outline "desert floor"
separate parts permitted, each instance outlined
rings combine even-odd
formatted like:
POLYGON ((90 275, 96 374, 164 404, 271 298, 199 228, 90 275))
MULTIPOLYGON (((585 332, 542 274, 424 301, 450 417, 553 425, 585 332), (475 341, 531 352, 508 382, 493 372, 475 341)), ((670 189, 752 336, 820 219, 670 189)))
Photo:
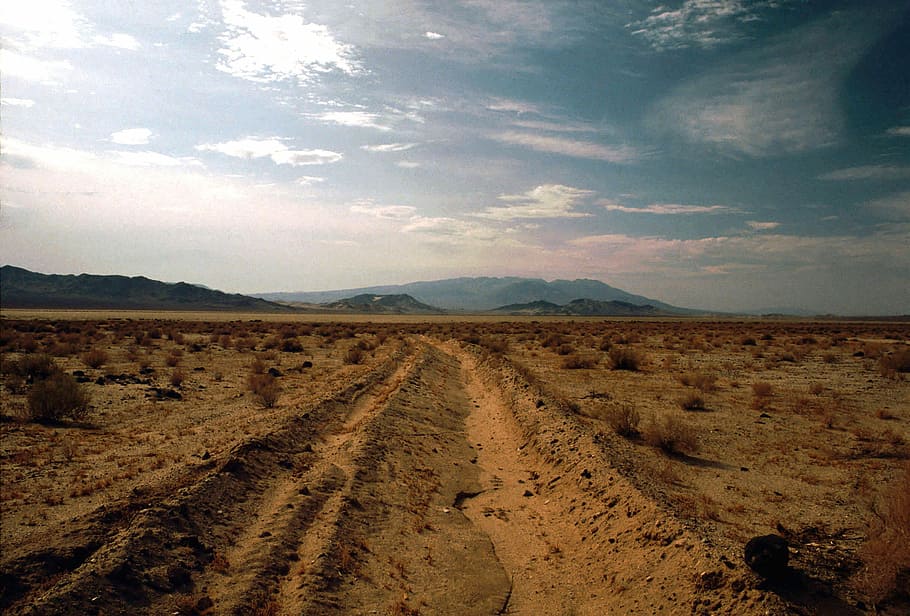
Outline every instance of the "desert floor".
POLYGON ((906 613, 907 548, 887 538, 905 536, 898 497, 910 458, 910 384, 906 379, 910 324, 903 322, 718 321, 377 319, 373 322, 270 319, 263 316, 5 313, 2 322, 2 398, 0 402, 0 611, 11 614, 829 614, 906 613), (26 369, 49 359, 90 397, 89 411, 77 420, 35 422, 28 402, 42 376, 26 369), (772 533, 789 541, 790 567, 770 581, 754 573, 742 559, 749 538, 772 533))

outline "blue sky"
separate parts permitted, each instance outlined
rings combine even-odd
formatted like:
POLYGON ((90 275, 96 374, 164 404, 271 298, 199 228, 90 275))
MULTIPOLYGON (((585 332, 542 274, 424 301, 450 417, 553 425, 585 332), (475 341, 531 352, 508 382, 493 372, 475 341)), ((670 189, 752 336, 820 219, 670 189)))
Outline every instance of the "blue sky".
POLYGON ((682 2, 462 0, 441 2, 181 0, 131 3, 31 0, 4 4, 0 11, 2 102, 0 261, 48 273, 116 273, 195 282, 234 292, 330 289, 477 275, 599 279, 623 289, 680 305, 725 310, 786 306, 849 314, 910 312, 910 3, 692 0, 682 2))

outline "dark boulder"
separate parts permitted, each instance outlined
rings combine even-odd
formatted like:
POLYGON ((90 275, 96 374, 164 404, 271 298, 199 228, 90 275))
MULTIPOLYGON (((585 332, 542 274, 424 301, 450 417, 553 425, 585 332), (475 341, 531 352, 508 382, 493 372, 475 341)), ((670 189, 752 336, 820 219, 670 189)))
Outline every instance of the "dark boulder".
POLYGON ((782 536, 772 535, 757 536, 749 540, 745 547, 744 558, 749 567, 764 577, 769 578, 780 578, 787 572, 789 556, 788 542, 782 536))

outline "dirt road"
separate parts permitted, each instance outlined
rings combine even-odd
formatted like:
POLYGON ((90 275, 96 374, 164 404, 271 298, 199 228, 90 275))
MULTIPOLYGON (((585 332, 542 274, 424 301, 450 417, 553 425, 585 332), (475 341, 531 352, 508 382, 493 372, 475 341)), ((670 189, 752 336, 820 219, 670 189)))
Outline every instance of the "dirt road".
POLYGON ((502 361, 454 343, 412 335, 397 353, 324 399, 284 405, 282 414, 270 416, 274 428, 246 439, 227 452, 55 527, 25 544, 4 548, 2 563, 3 611, 10 614, 104 613, 217 614, 585 614, 765 613, 778 607, 774 597, 755 589, 741 568, 724 566, 704 545, 609 467, 602 446, 554 399, 502 361))

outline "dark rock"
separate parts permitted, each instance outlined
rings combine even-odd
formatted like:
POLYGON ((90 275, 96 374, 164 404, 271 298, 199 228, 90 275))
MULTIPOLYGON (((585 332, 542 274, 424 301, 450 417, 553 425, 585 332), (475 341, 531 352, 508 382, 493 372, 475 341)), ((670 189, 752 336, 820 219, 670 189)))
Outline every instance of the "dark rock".
POLYGON ((268 369, 268 374, 271 376, 275 378, 283 376, 281 372, 277 369, 273 367, 268 369))
POLYGON ((312 361, 306 360, 301 365, 302 368, 311 368, 314 366, 313 365, 312 361))
POLYGON ((209 612, 214 606, 214 602, 211 598, 207 596, 202 596, 197 602, 195 607, 197 613, 202 614, 209 612))
POLYGON ((788 542, 780 535, 770 535, 758 536, 749 540, 745 547, 744 558, 748 566, 765 578, 779 578, 786 574, 788 567, 789 553, 788 542))
POLYGON ((591 472, 587 469, 584 469, 581 473, 581 477, 586 479, 590 479, 592 476, 591 472))

